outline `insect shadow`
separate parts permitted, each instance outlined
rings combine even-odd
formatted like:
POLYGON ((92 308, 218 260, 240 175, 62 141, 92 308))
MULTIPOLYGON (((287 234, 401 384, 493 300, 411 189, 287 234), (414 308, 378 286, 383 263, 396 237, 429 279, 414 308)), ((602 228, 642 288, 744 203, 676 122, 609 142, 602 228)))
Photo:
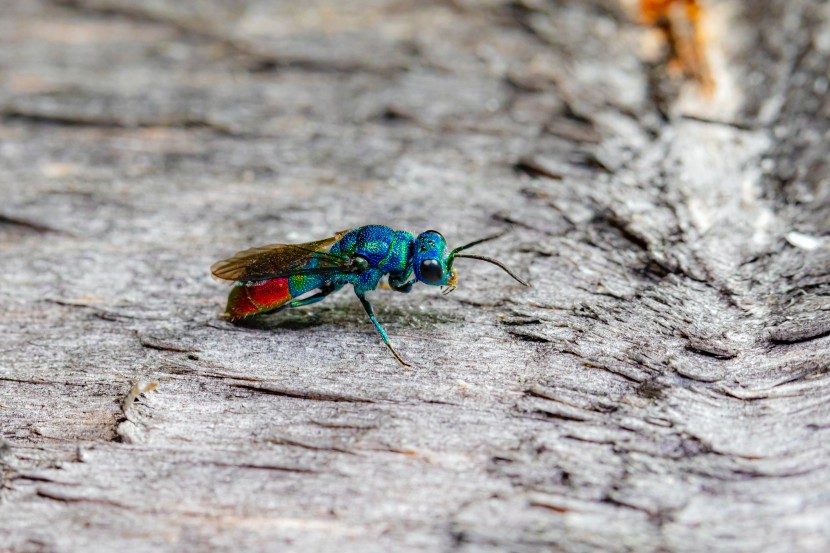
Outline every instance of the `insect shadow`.
MULTIPOLYGON (((281 310, 255 317, 235 321, 234 326, 254 330, 271 331, 275 330, 298 331, 327 326, 341 327, 350 330, 363 328, 366 324, 365 313, 360 304, 343 301, 323 307, 316 305, 312 308, 296 308, 281 310)), ((423 311, 404 306, 399 307, 387 304, 378 311, 394 323, 390 327, 422 329, 434 329, 441 325, 464 323, 464 316, 433 309, 423 311)))

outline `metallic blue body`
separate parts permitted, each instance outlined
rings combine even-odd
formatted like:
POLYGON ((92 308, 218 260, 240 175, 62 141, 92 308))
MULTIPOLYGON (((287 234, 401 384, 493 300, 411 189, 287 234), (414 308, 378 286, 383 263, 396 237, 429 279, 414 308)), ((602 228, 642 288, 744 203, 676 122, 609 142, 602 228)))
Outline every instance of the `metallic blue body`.
POLYGON ((377 288, 384 274, 388 274, 391 287, 399 291, 399 286, 408 280, 412 272, 412 254, 415 238, 411 233, 377 225, 367 225, 350 231, 330 248, 330 253, 349 257, 358 256, 365 258, 369 264, 369 268, 362 272, 336 275, 330 282, 338 289, 346 284, 352 284, 356 294, 360 297, 377 288))
POLYGON ((446 263, 446 244, 439 232, 428 231, 416 237, 411 233, 379 225, 367 225, 349 231, 330 247, 329 254, 351 258, 359 257, 366 260, 366 267, 358 272, 342 272, 325 275, 307 275, 300 278, 294 277, 290 279, 291 295, 295 297, 319 288, 320 292, 310 297, 293 301, 287 306, 296 307, 317 302, 346 285, 350 284, 384 342, 402 364, 407 364, 392 347, 385 331, 376 319, 371 305, 365 297, 366 293, 376 289, 384 275, 388 275, 388 282, 392 290, 404 293, 410 292, 413 284, 419 281, 433 285, 452 285, 455 281, 455 272, 449 269, 440 281, 428 282, 421 278, 419 267, 424 260, 433 259, 442 264, 446 263))

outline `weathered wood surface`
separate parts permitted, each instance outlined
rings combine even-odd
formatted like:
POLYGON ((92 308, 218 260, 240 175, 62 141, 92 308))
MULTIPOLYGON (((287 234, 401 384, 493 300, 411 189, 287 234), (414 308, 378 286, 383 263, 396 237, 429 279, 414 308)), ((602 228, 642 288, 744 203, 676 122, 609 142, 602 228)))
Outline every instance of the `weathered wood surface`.
POLYGON ((616 1, 318 0, 304 1, 2 0, 0 15, 0 551, 163 551, 827 551, 830 547, 830 376, 828 101, 830 7, 820 0, 711 1, 706 19, 717 92, 707 101, 647 59, 649 36, 616 1), (208 278, 209 263, 242 247, 278 241, 304 241, 370 222, 417 231, 437 227, 455 244, 512 224, 515 232, 486 248, 533 281, 523 290, 487 264, 461 263, 460 289, 446 298, 423 286, 408 296, 380 290, 374 297, 379 317, 414 368, 402 369, 385 350, 350 293, 240 329, 218 319, 227 289, 208 278))

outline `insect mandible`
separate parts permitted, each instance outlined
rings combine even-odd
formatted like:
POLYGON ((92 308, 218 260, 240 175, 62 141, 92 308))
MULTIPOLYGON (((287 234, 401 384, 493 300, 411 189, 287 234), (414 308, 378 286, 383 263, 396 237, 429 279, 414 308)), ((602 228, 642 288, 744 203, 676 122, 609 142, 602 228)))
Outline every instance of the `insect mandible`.
POLYGON ((437 231, 429 230, 416 236, 408 232, 379 225, 369 225, 337 233, 327 239, 301 244, 274 244, 242 251, 227 259, 213 263, 211 273, 220 279, 234 282, 226 308, 227 317, 234 320, 291 307, 305 306, 319 301, 346 285, 351 284, 366 313, 390 351, 401 364, 410 366, 394 349, 385 331, 376 318, 366 293, 377 288, 383 276, 387 275, 389 287, 394 291, 408 293, 416 282, 441 287, 445 295, 455 289, 458 277, 454 264, 457 258, 477 259, 494 264, 524 286, 530 285, 497 260, 483 256, 459 253, 473 246, 501 237, 502 233, 476 240, 447 252, 445 238, 437 231))

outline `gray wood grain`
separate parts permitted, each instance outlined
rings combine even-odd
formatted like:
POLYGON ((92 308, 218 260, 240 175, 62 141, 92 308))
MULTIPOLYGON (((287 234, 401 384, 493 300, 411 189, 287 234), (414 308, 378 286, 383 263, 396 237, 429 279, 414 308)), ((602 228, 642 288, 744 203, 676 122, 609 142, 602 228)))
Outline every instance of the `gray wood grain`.
POLYGON ((830 8, 818 0, 709 1, 706 22, 717 89, 710 99, 672 78, 648 55, 649 34, 616 1, 316 0, 310 2, 103 0, 0 0, 0 511, 1 552, 160 551, 827 551, 830 546, 830 468, 828 462, 830 331, 828 113, 830 8), (373 222, 416 231, 437 227, 455 245, 512 225, 513 232, 480 251, 499 257, 533 283, 524 290, 490 265, 459 261, 460 289, 446 298, 422 286, 407 296, 380 289, 374 296, 377 314, 413 368, 403 368, 387 353, 353 296, 343 291, 323 303, 235 327, 219 318, 227 290, 207 275, 211 262, 254 244, 319 239, 339 230, 373 222))

